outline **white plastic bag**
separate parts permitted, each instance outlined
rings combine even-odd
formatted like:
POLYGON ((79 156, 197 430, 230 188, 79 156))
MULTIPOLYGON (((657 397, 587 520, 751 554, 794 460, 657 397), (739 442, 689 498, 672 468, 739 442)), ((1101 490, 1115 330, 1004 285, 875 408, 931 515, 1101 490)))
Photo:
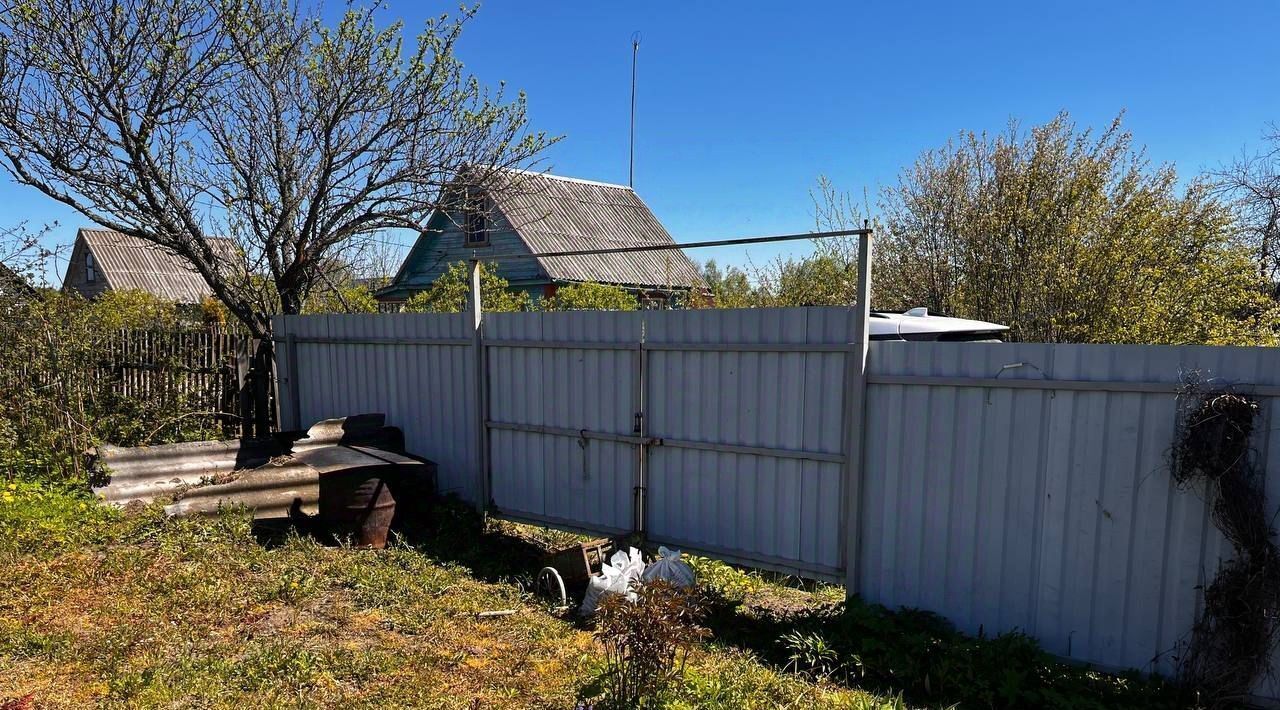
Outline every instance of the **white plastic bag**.
POLYGON ((629 600, 633 601, 637 598, 631 588, 633 584, 639 581, 645 568, 641 553, 635 548, 630 548, 629 553, 620 550, 613 555, 607 563, 602 564, 601 573, 590 578, 579 613, 584 617, 594 614, 603 596, 610 593, 626 595, 629 600))
POLYGON ((694 585, 696 577, 695 573, 691 566, 681 560, 681 552, 677 550, 671 550, 661 545, 659 551, 660 558, 648 566, 641 575, 643 581, 650 581, 654 579, 662 579, 678 587, 687 589, 694 585))

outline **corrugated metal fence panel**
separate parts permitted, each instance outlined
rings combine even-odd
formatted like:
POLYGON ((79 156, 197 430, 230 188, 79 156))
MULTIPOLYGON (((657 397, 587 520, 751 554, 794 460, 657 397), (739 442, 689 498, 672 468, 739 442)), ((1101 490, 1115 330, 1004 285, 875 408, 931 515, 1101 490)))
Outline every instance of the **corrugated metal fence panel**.
MULTIPOLYGON (((1179 491, 1169 476, 1166 457, 1173 439, 1176 414, 1174 394, 875 384, 868 389, 860 591, 867 599, 891 606, 919 607, 942 613, 968 632, 1021 629, 1038 638, 1049 652, 1107 666, 1172 671, 1173 653, 1195 620, 1202 590, 1230 549, 1211 522, 1202 491, 1179 491)), ((870 375, 892 375, 1178 383, 1183 373, 1194 370, 1240 382, 1280 384, 1280 349, 1016 344, 872 343, 870 375)), ((1280 486, 1280 446, 1272 423, 1275 402, 1267 400, 1255 443, 1269 472, 1268 491, 1280 486)))
MULTIPOLYGON (((642 314, 618 312, 571 312, 563 313, 487 313, 485 327, 490 379, 490 420, 503 424, 627 436, 633 435, 637 376, 637 347, 640 340, 642 314), (517 347, 501 345, 504 340, 557 341, 558 347, 517 347), (575 344, 620 344, 620 349, 579 348, 575 344)), ((512 516, 555 521, 575 527, 604 532, 633 531, 632 499, 636 478, 637 445, 597 438, 495 428, 489 433, 494 502, 499 510, 512 516)))
MULTIPOLYGON (((407 451, 435 461, 439 466, 439 489, 473 502, 479 497, 478 489, 475 422, 474 355, 470 345, 390 343, 299 343, 297 349, 300 420, 304 428, 317 420, 370 412, 385 412, 388 423, 404 430, 407 451)), ((354 314, 344 315, 281 316, 275 320, 276 337, 368 339, 466 339, 471 336, 466 314, 354 314)), ((281 378, 289 378, 286 342, 277 342, 277 361, 281 378)), ((281 391, 282 407, 288 408, 290 397, 281 391)), ((282 412, 283 422, 293 420, 282 412)))
MULTIPOLYGON (((845 344, 850 330, 850 311, 837 308, 773 309, 653 312, 646 314, 646 343, 657 348, 649 352, 647 389, 648 433, 651 437, 841 455, 841 429, 845 363, 843 352, 782 352, 661 350, 662 344, 845 344)), ((827 577, 837 576, 840 564, 842 464, 832 461, 692 449, 667 445, 649 449, 649 528, 651 537, 760 565, 827 577)))

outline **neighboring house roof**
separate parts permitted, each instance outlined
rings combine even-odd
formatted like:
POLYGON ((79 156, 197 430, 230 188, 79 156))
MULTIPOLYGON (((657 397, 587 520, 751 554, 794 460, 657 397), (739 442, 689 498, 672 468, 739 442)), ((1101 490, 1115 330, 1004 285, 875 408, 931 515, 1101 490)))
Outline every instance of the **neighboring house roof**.
MULTIPOLYGON (((631 187, 522 171, 510 170, 497 178, 487 192, 493 204, 533 253, 552 252, 629 246, 675 244, 674 240, 631 187)), ((693 287, 702 284, 698 269, 680 249, 611 254, 537 258, 538 264, 552 281, 584 282, 589 281, 619 285, 693 287)))
MULTIPOLYGON (((199 303, 203 297, 212 295, 212 291, 202 276, 183 258, 156 244, 112 230, 80 228, 77 238, 94 256, 96 271, 110 290, 138 289, 177 303, 199 303)), ((224 263, 235 263, 238 259, 238 247, 234 241, 226 238, 208 238, 209 242, 217 258, 224 263)))

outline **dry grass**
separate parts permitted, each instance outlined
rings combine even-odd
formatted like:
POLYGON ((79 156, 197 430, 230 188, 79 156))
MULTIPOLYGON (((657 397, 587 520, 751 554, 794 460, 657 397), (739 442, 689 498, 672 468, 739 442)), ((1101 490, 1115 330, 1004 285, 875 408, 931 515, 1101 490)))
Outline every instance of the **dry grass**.
MULTIPOLYGON (((97 506, 79 495, 23 485, 0 502, 0 664, 0 701, 32 695, 36 707, 284 707, 569 708, 592 695, 603 661, 589 631, 557 616, 521 589, 519 571, 509 581, 484 565, 491 549, 456 550, 458 542, 442 538, 412 546, 402 540, 383 552, 324 547, 309 539, 290 534, 264 542, 246 515, 228 514, 206 521, 168 521, 153 509, 125 517, 97 506), (476 611, 516 608, 516 615, 479 620, 476 611)), ((896 707, 868 694, 805 682, 762 666, 751 654, 707 645, 694 654, 686 684, 662 703, 670 707, 896 707)))

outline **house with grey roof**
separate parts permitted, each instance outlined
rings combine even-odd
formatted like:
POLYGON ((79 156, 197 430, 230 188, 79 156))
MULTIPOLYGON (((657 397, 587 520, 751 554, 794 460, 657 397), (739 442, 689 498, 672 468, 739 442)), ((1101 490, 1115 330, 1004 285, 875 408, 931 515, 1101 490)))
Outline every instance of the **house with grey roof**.
POLYGON ((498 274, 514 288, 529 292, 535 299, 552 296, 560 285, 590 282, 619 286, 642 299, 661 303, 703 285, 698 269, 680 249, 606 254, 516 258, 511 256, 644 245, 674 245, 675 241, 631 187, 523 171, 506 170, 490 176, 481 187, 456 187, 446 192, 446 209, 437 210, 429 219, 391 284, 378 292, 379 301, 402 301, 428 287, 454 263, 474 259, 496 263, 498 274))
MULTIPOLYGON (((212 290, 193 266, 182 257, 153 243, 112 230, 81 228, 78 232, 63 282, 63 291, 74 292, 91 299, 109 291, 138 289, 181 305, 199 304, 204 297, 212 296, 212 290)), ((234 263, 238 258, 238 247, 233 240, 222 238, 208 238, 209 242, 218 258, 226 263, 234 263)))

